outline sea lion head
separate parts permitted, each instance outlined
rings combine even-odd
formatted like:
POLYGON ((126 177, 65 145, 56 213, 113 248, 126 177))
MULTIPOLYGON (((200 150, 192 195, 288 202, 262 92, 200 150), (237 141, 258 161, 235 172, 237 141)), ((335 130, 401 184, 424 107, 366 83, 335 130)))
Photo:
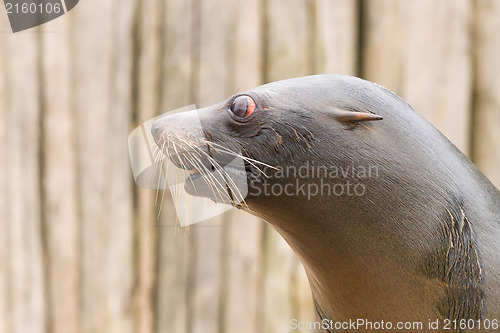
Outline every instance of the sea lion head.
MULTIPOLYGON (((363 95, 372 93, 363 84, 355 85, 365 81, 358 79, 353 80, 339 75, 318 75, 270 83, 235 95, 215 105, 198 110, 188 115, 182 113, 159 118, 152 127, 152 133, 157 144, 178 167, 193 171, 192 179, 184 184, 188 194, 206 197, 218 202, 227 202, 227 181, 214 181, 213 171, 218 171, 222 178, 245 177, 249 190, 244 202, 246 206, 259 201, 266 206, 275 206, 286 189, 288 196, 300 196, 312 194, 291 187, 301 186, 296 180, 300 168, 314 168, 323 171, 323 176, 351 167, 353 163, 362 160, 362 155, 372 148, 374 127, 371 122, 382 120, 382 116, 376 114, 371 104, 363 103, 363 95), (231 168, 230 163, 238 156, 244 161, 244 168, 231 168), (273 193, 264 190, 270 190, 273 185, 273 193)), ((230 200, 236 193, 228 193, 229 201, 239 208, 243 207, 240 201, 230 200)), ((319 181, 318 179, 303 180, 308 183, 319 181)))
POLYGON ((476 318, 481 311, 482 293, 479 289, 481 270, 468 221, 481 220, 468 203, 469 192, 482 193, 490 187, 468 159, 441 134, 399 97, 374 83, 343 75, 318 75, 274 82, 237 94, 217 104, 189 114, 185 113, 159 118, 151 129, 158 146, 178 167, 194 171, 190 182, 185 182, 186 191, 190 194, 209 198, 217 202, 228 202, 266 220, 281 234, 301 259, 309 278, 319 316, 323 318, 378 318, 390 314, 393 319, 430 318, 438 313, 448 318, 476 318), (237 195, 229 180, 243 176, 248 186, 248 194, 243 201, 234 200, 237 195), (236 157, 243 159, 244 168, 233 168, 230 163, 236 157), (355 189, 357 183, 367 190, 359 195, 355 189), (213 170, 222 177, 210 176, 213 170), (370 166, 376 170, 370 175, 370 166))

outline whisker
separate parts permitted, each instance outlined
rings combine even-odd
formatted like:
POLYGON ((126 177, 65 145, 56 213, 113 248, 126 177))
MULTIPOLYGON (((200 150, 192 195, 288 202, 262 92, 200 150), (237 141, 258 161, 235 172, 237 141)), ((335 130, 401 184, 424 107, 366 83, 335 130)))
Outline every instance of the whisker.
POLYGON ((217 171, 221 177, 225 179, 227 183, 229 181, 233 187, 237 190, 239 198, 241 199, 240 201, 244 202, 244 203, 246 207, 246 203, 243 196, 240 191, 238 186, 235 184, 233 180, 229 175, 224 168, 220 166, 220 165, 215 159, 205 152, 199 148, 197 147, 192 147, 196 149, 197 149, 206 156, 211 164, 215 167, 215 171, 217 171), (221 173, 223 172, 224 174, 221 173))
POLYGON ((270 165, 265 163, 240 154, 238 154, 228 148, 213 142, 206 140, 202 141, 210 146, 212 145, 216 146, 215 149, 219 149, 229 153, 233 155, 234 156, 239 157, 247 161, 252 161, 252 162, 266 166, 276 170, 279 170, 279 168, 270 165))
MULTIPOLYGON (((159 167, 158 174, 158 181, 156 191, 155 202, 155 206, 157 205, 158 201, 158 193, 159 195, 161 177, 161 171, 159 167)), ((163 159, 159 158, 158 162, 156 163, 161 162, 160 165, 161 166, 163 166, 163 159)), ((165 141, 164 140, 161 151, 162 150, 163 150, 165 145, 165 141)), ((162 156, 159 153, 158 157, 162 156)), ((156 165, 155 168, 154 172, 156 172, 156 165)))
MULTIPOLYGON (((159 209, 157 216, 157 222, 160 218, 160 217, 162 210, 164 200, 165 190, 162 190, 162 196, 159 209)), ((162 170, 164 167, 164 161, 162 158, 161 162, 162 170)), ((159 186, 159 181, 158 184, 157 194, 158 196, 159 186)), ((159 178, 160 180, 160 177, 159 178)))
POLYGON ((202 177, 205 182, 210 188, 215 198, 218 195, 222 198, 223 198, 223 194, 219 189, 217 186, 214 186, 213 181, 215 180, 221 187, 222 185, 213 175, 208 169, 199 159, 200 158, 195 158, 199 161, 192 161, 193 164, 196 164, 197 168, 197 169, 202 175, 202 177), (218 194, 216 192, 215 194, 214 187, 216 191, 217 190, 218 194))
MULTIPOLYGON (((197 147, 193 146, 188 142, 177 135, 176 135, 178 139, 192 149, 192 150, 197 151, 197 150, 202 153, 206 155, 208 156, 206 157, 212 158, 203 151, 197 147)), ((225 188, 224 187, 217 179, 206 167, 202 162, 198 159, 203 169, 206 170, 206 174, 208 177, 212 177, 220 186, 221 188, 225 188)), ((225 198, 224 197, 218 189, 217 186, 216 188, 221 196, 221 199, 225 198)), ((223 179, 224 178, 225 178, 220 172, 219 173, 223 179)), ((200 171, 199 167, 197 171, 200 171)), ((193 186, 194 188, 194 183, 193 186)))
POLYGON ((220 147, 211 147, 217 150, 218 150, 233 156, 241 158, 248 163, 261 172, 266 178, 270 178, 263 170, 253 163, 257 163, 276 170, 280 170, 276 167, 272 166, 265 163, 236 153, 225 147, 216 144, 212 142, 206 141, 206 143, 210 145, 213 144, 218 146, 220 147))

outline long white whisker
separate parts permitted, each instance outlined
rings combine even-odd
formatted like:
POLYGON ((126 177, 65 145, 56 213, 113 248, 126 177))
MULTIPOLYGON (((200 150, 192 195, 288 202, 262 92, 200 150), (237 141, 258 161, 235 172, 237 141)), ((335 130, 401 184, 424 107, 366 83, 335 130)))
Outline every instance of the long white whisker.
MULTIPOLYGON (((185 140, 176 135, 178 139, 196 152, 197 151, 198 151, 206 155, 208 156, 206 157, 212 158, 200 149, 190 144, 185 140)), ((210 177, 218 183, 221 189, 224 188, 225 188, 212 173, 208 170, 204 164, 200 162, 201 166, 207 171, 206 175, 209 177, 210 177)), ((217 187, 216 188, 218 191, 221 196, 221 199, 225 198, 220 193, 223 193, 219 191, 217 187)), ((225 178, 221 173, 217 170, 219 174, 220 174, 222 178, 225 178)))
MULTIPOLYGON (((158 179, 156 192, 155 201, 155 206, 158 202, 158 196, 160 188, 161 175, 161 171, 162 171, 159 166, 158 171, 158 179)), ((159 154, 158 157, 158 162, 154 163, 157 164, 159 164, 162 168, 163 164, 163 159, 159 157, 161 156, 164 154, 159 154), (162 163, 157 163, 160 162, 162 163)), ((162 146, 161 151, 163 151, 165 145, 165 141, 164 141, 162 146)), ((156 165, 155 166, 155 171, 153 172, 156 172, 156 165)))
POLYGON ((221 148, 215 147, 211 147, 211 148, 220 152, 226 153, 233 156, 238 157, 242 159, 251 165, 256 169, 262 173, 266 178, 270 178, 270 176, 265 173, 262 169, 253 163, 254 161, 260 164, 267 166, 276 170, 280 170, 278 168, 268 165, 265 163, 251 159, 240 154, 235 153, 227 148, 221 146, 221 148))
POLYGON ((236 153, 228 148, 211 141, 204 140, 202 141, 210 146, 212 145, 216 146, 213 148, 221 150, 228 153, 229 154, 234 156, 239 157, 250 163, 250 161, 255 163, 260 164, 273 169, 278 170, 280 169, 278 168, 265 163, 236 153))
POLYGON ((210 188, 215 197, 217 197, 217 195, 213 189, 217 190, 219 196, 222 198, 224 197, 223 194, 219 189, 219 188, 212 183, 215 180, 221 187, 222 185, 213 175, 199 159, 200 158, 195 158, 199 161, 196 161, 192 160, 191 162, 196 165, 197 169, 202 175, 204 177, 202 177, 205 182, 210 188))
POLYGON ((230 182, 238 192, 237 194, 241 200, 246 206, 246 203, 240 190, 239 191, 239 187, 235 184, 233 180, 220 164, 213 158, 208 154, 201 149, 197 147, 193 147, 205 155, 211 164, 215 167, 215 171, 217 171, 221 177, 230 182), (221 173, 223 172, 224 174, 221 173))

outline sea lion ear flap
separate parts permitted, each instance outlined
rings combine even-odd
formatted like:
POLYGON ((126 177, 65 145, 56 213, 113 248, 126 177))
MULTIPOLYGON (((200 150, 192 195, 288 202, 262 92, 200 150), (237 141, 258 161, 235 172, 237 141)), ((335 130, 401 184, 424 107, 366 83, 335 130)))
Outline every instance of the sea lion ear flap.
POLYGON ((349 125, 362 122, 371 121, 381 120, 384 118, 378 115, 366 112, 347 111, 335 107, 329 108, 329 112, 338 122, 349 125))

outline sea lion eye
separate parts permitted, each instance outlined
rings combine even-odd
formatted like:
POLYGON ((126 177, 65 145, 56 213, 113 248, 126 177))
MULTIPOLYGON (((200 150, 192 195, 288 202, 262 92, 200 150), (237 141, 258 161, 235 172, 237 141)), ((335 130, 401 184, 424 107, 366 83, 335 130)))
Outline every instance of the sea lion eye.
POLYGON ((229 108, 232 113, 238 117, 243 118, 247 117, 255 111, 256 107, 255 101, 249 96, 245 95, 244 95, 237 97, 232 103, 229 108))

